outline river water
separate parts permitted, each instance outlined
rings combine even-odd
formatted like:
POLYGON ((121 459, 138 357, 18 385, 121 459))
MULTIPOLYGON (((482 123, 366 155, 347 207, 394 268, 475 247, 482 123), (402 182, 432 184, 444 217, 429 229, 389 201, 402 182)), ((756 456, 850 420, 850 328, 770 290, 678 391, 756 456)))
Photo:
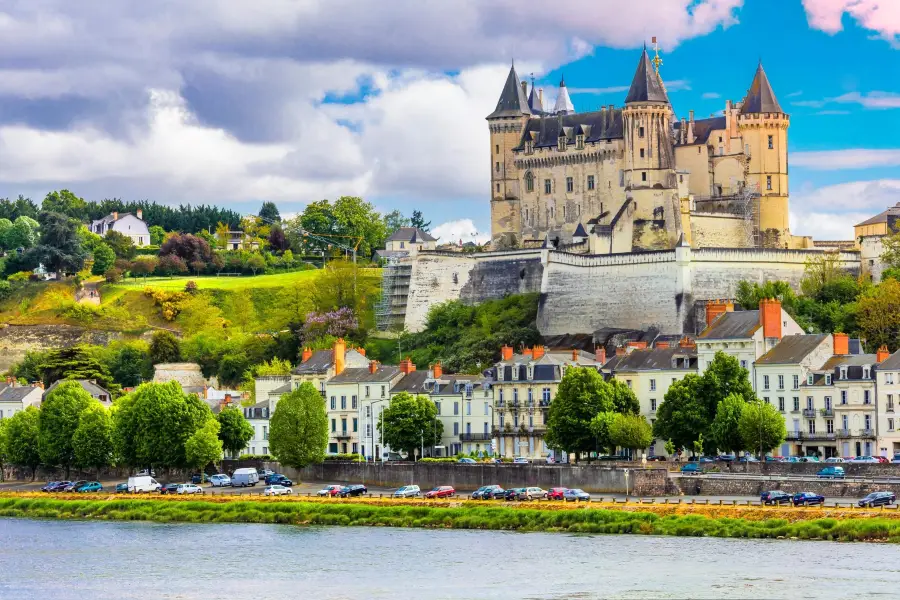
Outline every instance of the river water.
POLYGON ((209 524, 205 525, 0 519, 0 599, 56 598, 61 600, 182 599, 360 599, 405 598, 464 599, 722 598, 785 599, 896 597, 900 588, 900 547, 878 544, 628 536, 617 536, 374 528, 310 528, 279 525, 209 524))

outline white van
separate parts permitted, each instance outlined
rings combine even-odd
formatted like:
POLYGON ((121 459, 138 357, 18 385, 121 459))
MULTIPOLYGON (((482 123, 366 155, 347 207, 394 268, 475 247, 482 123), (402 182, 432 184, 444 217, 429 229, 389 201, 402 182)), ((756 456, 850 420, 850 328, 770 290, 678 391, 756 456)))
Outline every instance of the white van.
POLYGON ((254 468, 240 468, 235 470, 231 477, 231 486, 236 487, 255 486, 259 480, 258 471, 254 468))
POLYGON ((152 492, 158 492, 162 486, 152 476, 132 476, 128 478, 127 488, 129 493, 152 492))

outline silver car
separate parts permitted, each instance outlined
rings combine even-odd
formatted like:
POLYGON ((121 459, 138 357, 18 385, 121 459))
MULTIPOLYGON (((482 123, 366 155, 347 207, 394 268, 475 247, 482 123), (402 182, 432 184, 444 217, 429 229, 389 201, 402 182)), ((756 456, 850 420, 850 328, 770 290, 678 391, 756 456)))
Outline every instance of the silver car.
POLYGON ((401 498, 418 497, 420 494, 420 489, 418 485, 407 485, 399 488, 391 495, 396 498, 401 498))

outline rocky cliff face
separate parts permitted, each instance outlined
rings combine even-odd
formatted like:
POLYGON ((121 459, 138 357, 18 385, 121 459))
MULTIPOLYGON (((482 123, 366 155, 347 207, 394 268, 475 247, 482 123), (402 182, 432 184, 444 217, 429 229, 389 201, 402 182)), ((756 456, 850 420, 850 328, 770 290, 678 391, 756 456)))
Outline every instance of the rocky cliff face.
POLYGON ((62 325, 16 325, 2 324, 0 328, 0 372, 4 372, 22 359, 27 351, 68 347, 80 344, 108 345, 113 340, 121 339, 122 334, 118 332, 99 330, 92 330, 76 326, 62 325))

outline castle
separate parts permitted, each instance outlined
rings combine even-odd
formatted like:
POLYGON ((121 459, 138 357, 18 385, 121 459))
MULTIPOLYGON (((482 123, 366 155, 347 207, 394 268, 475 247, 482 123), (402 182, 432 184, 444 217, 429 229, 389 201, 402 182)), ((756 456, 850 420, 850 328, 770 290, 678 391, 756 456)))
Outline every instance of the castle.
POLYGON ((513 64, 495 109, 488 117, 491 149, 491 216, 492 242, 496 250, 549 245, 576 253, 605 254, 673 248, 682 236, 692 247, 766 248, 811 248, 810 238, 792 236, 789 229, 787 132, 791 119, 781 108, 760 62, 748 92, 742 102, 727 101, 722 115, 696 120, 693 111, 677 122, 659 71, 660 55, 651 60, 645 45, 623 107, 610 106, 584 113, 575 112, 563 79, 553 110, 544 108, 542 92, 520 81, 513 64))

